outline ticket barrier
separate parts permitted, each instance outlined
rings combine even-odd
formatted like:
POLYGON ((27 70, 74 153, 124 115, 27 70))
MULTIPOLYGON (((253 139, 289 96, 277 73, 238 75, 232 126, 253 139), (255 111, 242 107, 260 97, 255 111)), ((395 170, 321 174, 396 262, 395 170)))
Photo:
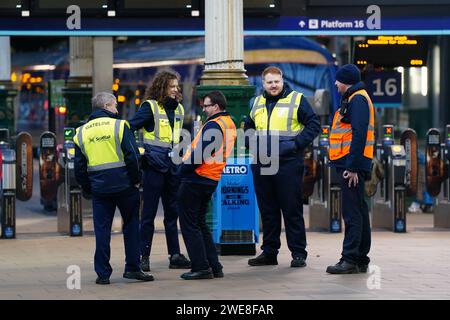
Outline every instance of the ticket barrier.
POLYGON ((340 180, 335 169, 329 166, 328 152, 329 146, 329 137, 330 127, 326 125, 321 127, 321 134, 317 143, 314 147, 314 158, 316 159, 319 173, 316 185, 315 183, 313 194, 309 198, 309 229, 312 231, 325 231, 337 233, 342 231, 342 206, 340 180))
POLYGON ((431 196, 436 197, 436 205, 434 211, 434 228, 450 228, 450 179, 448 170, 450 161, 450 125, 446 126, 444 139, 441 140, 439 129, 430 129, 427 134, 425 173, 427 189, 428 192, 431 196))
POLYGON ((12 239, 16 237, 16 154, 14 150, 8 148, 8 143, 4 142, 0 144, 1 170, 0 205, 1 238, 8 239, 12 239))
POLYGON ((377 145, 377 157, 383 163, 384 169, 384 177, 382 181, 378 186, 377 191, 372 199, 372 226, 375 228, 386 228, 398 233, 406 232, 406 205, 405 201, 406 191, 405 179, 406 167, 406 154, 404 145, 394 145, 394 129, 392 125, 383 125, 383 135, 381 143, 377 145))
POLYGON ((73 139, 75 132, 75 128, 64 128, 64 145, 59 157, 58 162, 62 169, 61 182, 58 187, 57 196, 57 210, 58 232, 71 235, 70 236, 83 236, 83 210, 82 191, 75 178, 74 164, 75 150, 73 139))
POLYGON ((11 140, 16 149, 11 148, 9 133, 8 129, 0 129, 0 212, 2 229, 1 238, 16 238, 16 200, 25 201, 29 200, 32 196, 33 176, 32 139, 30 134, 26 132, 21 132, 11 140))

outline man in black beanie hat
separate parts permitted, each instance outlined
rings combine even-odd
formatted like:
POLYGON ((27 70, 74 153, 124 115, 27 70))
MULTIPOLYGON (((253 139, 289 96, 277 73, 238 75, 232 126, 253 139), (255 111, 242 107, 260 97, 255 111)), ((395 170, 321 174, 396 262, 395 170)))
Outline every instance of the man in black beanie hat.
POLYGON ((375 140, 374 127, 374 108, 371 100, 362 82, 359 69, 354 64, 348 64, 343 66, 337 71, 335 84, 342 97, 340 108, 335 113, 330 134, 330 145, 329 152, 330 164, 336 171, 341 180, 342 209, 345 226, 345 234, 341 259, 336 265, 328 267, 326 271, 332 274, 338 274, 363 273, 367 272, 368 266, 370 260, 368 256, 371 244, 371 231, 367 204, 364 199, 364 182, 370 176, 371 162, 373 157, 375 140))

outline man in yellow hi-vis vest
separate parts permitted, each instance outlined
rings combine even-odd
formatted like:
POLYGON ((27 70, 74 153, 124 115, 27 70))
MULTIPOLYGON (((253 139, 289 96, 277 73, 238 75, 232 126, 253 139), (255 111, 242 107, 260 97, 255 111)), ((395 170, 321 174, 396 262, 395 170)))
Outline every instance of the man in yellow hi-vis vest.
POLYGON ((84 194, 92 195, 93 216, 96 244, 96 248, 94 260, 95 271, 98 276, 96 284, 109 284, 112 268, 109 262, 110 258, 110 247, 111 229, 115 211, 117 206, 122 214, 126 261, 123 278, 152 281, 153 275, 141 271, 139 257, 139 193, 138 186, 140 179, 139 175, 138 152, 134 137, 125 121, 118 119, 117 103, 114 95, 104 92, 100 92, 93 97, 92 102, 93 111, 89 118, 87 123, 78 128, 74 137, 75 147, 75 178, 82 188, 84 194))
POLYGON ((259 139, 258 148, 260 149, 264 147, 261 141, 274 142, 278 145, 278 152, 271 147, 269 151, 270 157, 279 163, 279 170, 273 174, 266 174, 263 170, 266 162, 260 156, 260 151, 252 166, 253 178, 259 209, 261 213, 263 236, 262 252, 259 256, 248 261, 249 266, 278 265, 277 256, 280 246, 281 221, 282 213, 284 218, 287 242, 292 258, 290 267, 305 267, 307 255, 306 246, 306 235, 303 214, 303 198, 304 148, 310 144, 320 131, 320 121, 303 94, 291 89, 288 85, 283 83, 282 71, 276 67, 268 67, 263 71, 262 76, 263 85, 265 90, 263 94, 255 98, 250 114, 245 124, 246 133, 251 129, 255 130, 255 135, 259 139))
POLYGON ((154 231, 154 222, 157 212, 160 198, 161 198, 164 211, 164 223, 169 259, 169 269, 181 269, 190 268, 190 262, 180 251, 177 222, 179 214, 176 202, 176 196, 179 184, 179 179, 177 175, 178 166, 172 162, 173 150, 179 142, 184 119, 184 109, 181 103, 181 95, 179 91, 179 74, 167 71, 162 71, 156 75, 145 93, 146 99, 142 104, 134 117, 130 121, 131 130, 143 130, 144 145, 145 151, 142 163, 144 172, 143 181, 143 191, 144 201, 140 225, 141 247, 141 266, 144 271, 150 271, 150 256, 154 231))
POLYGON ((371 161, 373 157, 375 140, 374 125, 374 107, 362 81, 358 67, 352 64, 348 64, 341 67, 336 73, 336 85, 342 97, 340 108, 336 112, 333 119, 329 140, 329 153, 330 165, 335 168, 341 180, 342 207, 345 226, 345 234, 341 259, 336 265, 328 267, 326 271, 332 274, 345 274, 363 272, 367 271, 370 260, 368 256, 371 244, 371 233, 368 207, 364 197, 364 181, 370 177, 371 161))

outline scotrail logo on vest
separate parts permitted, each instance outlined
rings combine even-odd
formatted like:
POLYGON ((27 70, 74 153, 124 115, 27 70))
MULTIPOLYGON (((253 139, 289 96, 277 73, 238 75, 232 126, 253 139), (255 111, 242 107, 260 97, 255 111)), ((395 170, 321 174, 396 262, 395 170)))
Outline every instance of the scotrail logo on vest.
POLYGON ((228 175, 246 175, 248 171, 248 167, 245 165, 226 165, 223 170, 223 174, 228 175))

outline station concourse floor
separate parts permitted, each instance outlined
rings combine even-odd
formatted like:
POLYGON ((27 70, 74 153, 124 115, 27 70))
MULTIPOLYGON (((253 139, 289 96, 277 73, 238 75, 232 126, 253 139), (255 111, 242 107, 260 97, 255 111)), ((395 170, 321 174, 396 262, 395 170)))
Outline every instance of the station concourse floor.
MULTIPOLYGON (((372 273, 351 275, 330 275, 325 272, 327 266, 336 263, 340 255, 343 233, 338 234, 307 232, 308 248, 307 268, 290 268, 290 254, 287 248, 284 231, 282 234, 282 246, 278 258, 279 266, 251 267, 247 265, 248 256, 221 256, 225 277, 220 279, 187 281, 178 278, 183 270, 168 269, 168 258, 162 219, 161 206, 156 221, 156 230, 151 258, 151 271, 155 278, 154 282, 139 282, 122 278, 124 263, 123 237, 120 232, 113 233, 111 243, 111 263, 114 269, 110 285, 102 286, 95 284, 96 275, 93 269, 93 259, 95 240, 92 230, 92 219, 84 218, 85 235, 81 237, 71 237, 58 234, 56 214, 44 213, 37 196, 38 190, 29 202, 17 202, 17 239, 0 239, 0 300, 9 299, 19 300, 24 299, 121 299, 202 300, 255 300, 374 299, 450 299, 450 230, 433 230, 433 216, 429 214, 408 214, 407 234, 398 234, 388 231, 374 230, 372 234, 372 273), (66 283, 69 276, 66 272, 70 265, 79 266, 81 273, 81 289, 68 290, 66 283)), ((308 208, 305 206, 305 222, 308 227, 308 208)), ((120 219, 116 219, 113 229, 120 227, 120 219)), ((181 252, 186 253, 180 233, 181 252)))

